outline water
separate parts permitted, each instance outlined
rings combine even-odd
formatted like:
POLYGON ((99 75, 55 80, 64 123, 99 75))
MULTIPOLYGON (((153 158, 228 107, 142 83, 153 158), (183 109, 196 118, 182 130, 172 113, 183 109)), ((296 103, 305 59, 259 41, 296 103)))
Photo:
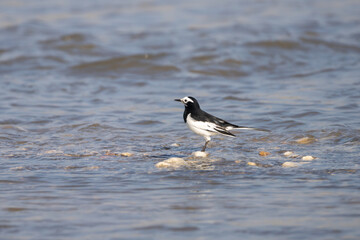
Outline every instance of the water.
POLYGON ((360 34, 359 1, 352 0, 280 1, 180 1, 172 3, 165 1, 8 1, 0 2, 0 190, 0 239, 304 239, 360 239, 360 194, 359 190, 360 130, 359 110, 360 98, 360 34), (215 136, 208 149, 209 158, 193 159, 190 154, 201 149, 204 140, 187 129, 182 119, 183 106, 172 99, 188 95, 196 97, 205 110, 236 124, 268 129, 272 132, 236 131, 237 139, 215 136), (182 157, 188 164, 177 168, 159 169, 154 165, 171 157, 182 157), (307 154, 316 158, 311 161, 301 160, 307 154), (284 156, 285 151, 292 151, 296 158, 284 156), (271 152, 267 157, 258 156, 260 151, 271 152), (125 151, 134 155, 128 157, 119 155, 125 151), (284 162, 289 162, 296 167, 283 167, 284 162))

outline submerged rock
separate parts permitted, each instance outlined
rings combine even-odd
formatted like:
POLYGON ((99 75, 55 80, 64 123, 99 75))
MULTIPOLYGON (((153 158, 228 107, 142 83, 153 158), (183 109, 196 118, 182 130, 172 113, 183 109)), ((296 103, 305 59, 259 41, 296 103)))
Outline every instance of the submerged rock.
POLYGON ((47 150, 49 151, 45 151, 44 154, 64 154, 64 152, 60 150, 47 150))
POLYGON ((310 144, 316 142, 316 139, 313 137, 305 137, 295 140, 296 143, 301 144, 310 144))
POLYGON ((209 153, 200 151, 195 151, 197 152, 193 152, 192 155, 194 157, 204 158, 209 156, 209 153))
POLYGON ((285 156, 289 156, 293 154, 294 154, 294 153, 290 151, 287 151, 282 154, 285 156))
POLYGON ((301 165, 300 163, 294 162, 284 162, 282 165, 282 167, 297 167, 301 165))
POLYGON ((282 167, 298 167, 302 165, 307 164, 307 162, 284 162, 282 165, 282 167))
POLYGON ((175 169, 183 167, 188 165, 186 161, 183 158, 173 157, 158 163, 155 166, 158 168, 166 168, 175 169))

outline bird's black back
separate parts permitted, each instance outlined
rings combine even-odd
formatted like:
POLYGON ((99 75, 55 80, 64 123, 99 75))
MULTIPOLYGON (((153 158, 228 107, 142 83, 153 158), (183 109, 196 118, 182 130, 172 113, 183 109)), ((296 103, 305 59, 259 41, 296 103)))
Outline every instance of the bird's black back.
POLYGON ((235 128, 239 127, 239 126, 232 124, 224 120, 214 116, 206 112, 201 109, 199 104, 195 98, 191 97, 188 97, 193 100, 194 103, 189 103, 185 106, 185 110, 183 115, 184 121, 185 123, 186 121, 187 115, 191 113, 191 116, 194 120, 199 121, 215 123, 215 124, 224 128, 228 127, 230 126, 235 128))

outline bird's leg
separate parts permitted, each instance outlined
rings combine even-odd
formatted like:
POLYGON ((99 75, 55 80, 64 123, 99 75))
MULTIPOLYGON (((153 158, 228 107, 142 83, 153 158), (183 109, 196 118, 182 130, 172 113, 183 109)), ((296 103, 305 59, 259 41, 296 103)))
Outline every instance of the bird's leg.
POLYGON ((201 151, 204 152, 205 152, 206 147, 207 145, 210 141, 211 140, 206 140, 205 144, 201 151))

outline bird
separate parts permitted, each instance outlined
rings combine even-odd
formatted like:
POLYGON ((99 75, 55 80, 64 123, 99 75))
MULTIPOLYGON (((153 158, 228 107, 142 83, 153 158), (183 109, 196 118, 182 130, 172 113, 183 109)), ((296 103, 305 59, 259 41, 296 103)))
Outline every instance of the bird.
POLYGON ((183 115, 183 119, 186 124, 190 130, 199 135, 205 137, 205 143, 201 151, 205 152, 207 146, 211 139, 211 136, 219 134, 231 137, 235 137, 235 135, 228 130, 237 129, 244 129, 261 130, 256 128, 240 126, 228 122, 220 118, 214 116, 202 110, 198 102, 195 98, 190 96, 187 96, 180 99, 173 99, 176 101, 180 102, 184 104, 185 108, 183 115))

